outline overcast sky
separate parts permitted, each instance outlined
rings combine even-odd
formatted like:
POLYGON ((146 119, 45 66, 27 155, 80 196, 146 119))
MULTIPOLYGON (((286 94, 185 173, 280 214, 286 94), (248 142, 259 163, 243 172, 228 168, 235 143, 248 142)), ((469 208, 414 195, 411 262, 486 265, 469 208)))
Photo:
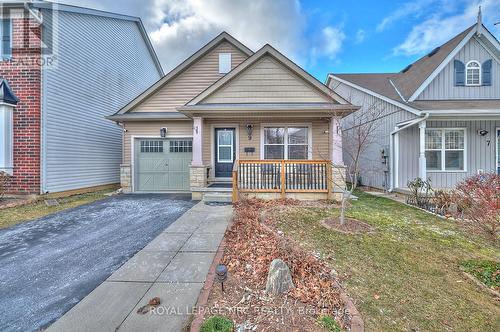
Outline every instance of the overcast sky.
POLYGON ((476 22, 478 6, 482 6, 483 20, 490 31, 498 38, 500 34, 500 25, 494 26, 494 22, 500 21, 500 0, 424 0, 402 1, 387 0, 377 1, 341 1, 333 0, 311 1, 287 0, 64 0, 58 2, 104 10, 141 17, 166 73, 222 31, 227 31, 253 50, 269 43, 323 81, 329 72, 388 72, 399 71, 408 64, 476 22))

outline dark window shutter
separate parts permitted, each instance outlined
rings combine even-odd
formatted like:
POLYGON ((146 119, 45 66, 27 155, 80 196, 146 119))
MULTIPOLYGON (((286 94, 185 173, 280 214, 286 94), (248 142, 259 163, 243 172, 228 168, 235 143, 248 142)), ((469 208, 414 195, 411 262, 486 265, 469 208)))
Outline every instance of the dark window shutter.
POLYGON ((491 86, 492 82, 492 59, 490 59, 483 62, 482 67, 482 85, 487 86, 491 86))
POLYGON ((464 86, 465 84, 465 67, 464 63, 458 60, 454 60, 454 80, 455 86, 464 86))
POLYGON ((11 48, 11 23, 10 19, 2 19, 1 21, 2 27, 1 32, 1 52, 2 50, 1 58, 5 59, 6 58, 10 58, 12 53, 11 48))

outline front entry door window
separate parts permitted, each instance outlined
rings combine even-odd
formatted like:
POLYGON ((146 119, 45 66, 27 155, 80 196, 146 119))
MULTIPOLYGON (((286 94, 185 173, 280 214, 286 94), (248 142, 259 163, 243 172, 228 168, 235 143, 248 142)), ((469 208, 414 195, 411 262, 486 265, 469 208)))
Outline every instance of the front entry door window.
POLYGON ((221 178, 224 177, 232 177, 232 171, 235 158, 235 128, 215 128, 215 177, 221 178))

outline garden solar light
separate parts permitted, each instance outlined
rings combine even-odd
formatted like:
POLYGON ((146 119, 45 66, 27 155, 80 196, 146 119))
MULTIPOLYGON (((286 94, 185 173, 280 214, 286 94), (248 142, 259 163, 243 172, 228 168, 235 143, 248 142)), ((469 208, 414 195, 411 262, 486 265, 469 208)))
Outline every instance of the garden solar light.
POLYGON ((216 275, 217 281, 221 283, 222 291, 223 293, 224 291, 224 281, 226 281, 228 271, 226 266, 222 264, 218 264, 216 268, 216 275))

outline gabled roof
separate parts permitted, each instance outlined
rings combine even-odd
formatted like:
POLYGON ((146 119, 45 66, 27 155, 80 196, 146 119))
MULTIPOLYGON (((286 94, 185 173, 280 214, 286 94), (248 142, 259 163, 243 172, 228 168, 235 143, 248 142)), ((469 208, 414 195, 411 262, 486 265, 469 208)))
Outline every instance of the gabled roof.
POLYGON ((160 89, 173 79, 179 75, 195 62, 208 53, 224 41, 228 42, 250 57, 254 52, 251 50, 236 39, 226 32, 223 32, 197 51, 155 83, 115 114, 117 115, 126 113, 142 102, 160 89))
POLYGON ((494 52, 499 52, 500 46, 497 39, 481 24, 476 23, 460 33, 450 40, 408 66, 399 73, 371 74, 329 74, 327 80, 327 86, 331 79, 336 79, 378 97, 384 99, 412 112, 418 111, 418 103, 412 103, 429 84, 455 56, 472 37, 479 36, 486 46, 493 48, 494 52))
POLYGON ((266 44, 259 50, 234 69, 213 84, 186 104, 186 106, 190 106, 197 105, 209 96, 227 84, 232 80, 242 73, 253 64, 266 55, 270 55, 280 63, 304 80, 321 93, 336 102, 342 104, 349 104, 346 100, 342 98, 299 66, 278 51, 270 45, 266 44))
MULTIPOLYGON (((38 0, 28 1, 17 1, 7 0, 2 3, 2 7, 29 7, 30 9, 36 9, 53 10, 74 13, 104 17, 115 19, 131 21, 136 23, 143 38, 160 75, 164 75, 163 69, 143 24, 140 18, 138 17, 120 14, 88 8, 76 6, 57 3, 49 1, 42 1, 38 0)), ((33 15, 33 12, 29 13, 33 15)))
POLYGON ((0 81, 0 104, 4 103, 12 105, 17 105, 17 104, 19 100, 12 90, 11 89, 6 79, 1 78, 0 81))
POLYGON ((456 48, 461 49, 474 33, 474 29, 476 25, 473 25, 434 50, 438 50, 433 55, 429 54, 422 57, 410 65, 409 69, 407 71, 398 73, 394 78, 394 82, 400 92, 406 100, 409 100, 422 85, 441 64, 450 61, 445 61, 453 52, 456 48))

